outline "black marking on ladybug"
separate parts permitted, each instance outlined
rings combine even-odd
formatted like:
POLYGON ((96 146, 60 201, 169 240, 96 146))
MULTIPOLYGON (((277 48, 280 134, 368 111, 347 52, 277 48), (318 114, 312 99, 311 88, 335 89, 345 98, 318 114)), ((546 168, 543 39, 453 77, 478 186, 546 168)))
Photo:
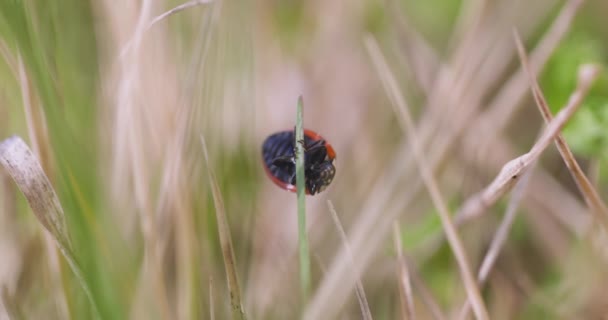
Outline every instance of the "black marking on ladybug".
MULTIPOLYGON (((266 171, 275 184, 284 189, 294 192, 296 191, 296 187, 294 131, 283 131, 270 135, 264 142, 262 148, 262 154, 266 171)), ((335 152, 332 146, 322 137, 316 133, 310 130, 304 130, 304 140, 299 142, 304 144, 305 180, 306 192, 311 195, 321 192, 331 183, 335 175, 336 170, 333 164, 335 157, 335 152)))

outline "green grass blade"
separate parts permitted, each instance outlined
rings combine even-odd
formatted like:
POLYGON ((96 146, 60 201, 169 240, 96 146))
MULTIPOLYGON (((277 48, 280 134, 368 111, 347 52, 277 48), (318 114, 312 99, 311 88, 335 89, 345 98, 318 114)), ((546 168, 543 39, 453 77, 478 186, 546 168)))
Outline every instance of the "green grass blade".
POLYGON ((303 100, 301 96, 298 98, 295 137, 296 169, 297 203, 298 213, 299 254, 300 270, 301 293, 303 301, 307 301, 310 291, 311 283, 310 261, 307 232, 306 230, 305 187, 304 162, 304 145, 300 142, 304 141, 303 124, 303 100))

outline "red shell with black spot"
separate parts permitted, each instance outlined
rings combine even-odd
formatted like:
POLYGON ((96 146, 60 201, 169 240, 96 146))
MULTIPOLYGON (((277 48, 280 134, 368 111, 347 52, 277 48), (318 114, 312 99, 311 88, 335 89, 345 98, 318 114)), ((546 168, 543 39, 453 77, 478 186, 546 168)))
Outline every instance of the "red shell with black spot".
MULTIPOLYGON (((262 148, 262 154, 265 170, 267 174, 275 184, 284 189, 294 192, 296 191, 295 162, 295 145, 294 130, 288 130, 275 133, 269 136, 264 142, 262 148)), ((333 162, 335 160, 336 154, 333 148, 322 136, 311 130, 304 129, 305 181, 306 193, 312 195, 320 192, 326 189, 332 181, 335 175, 336 170, 333 162)))

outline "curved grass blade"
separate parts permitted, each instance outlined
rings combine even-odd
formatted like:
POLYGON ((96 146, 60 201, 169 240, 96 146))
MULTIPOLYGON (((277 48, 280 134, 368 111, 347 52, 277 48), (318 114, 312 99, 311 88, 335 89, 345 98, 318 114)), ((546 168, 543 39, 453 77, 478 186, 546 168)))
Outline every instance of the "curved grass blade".
POLYGON ((65 258, 90 302, 95 316, 100 319, 98 308, 86 279, 73 251, 63 209, 51 184, 38 161, 24 141, 19 136, 14 136, 0 142, 0 163, 15 182, 20 190, 24 195, 29 205, 37 219, 50 234, 55 241, 60 251, 65 258))
POLYGON ((234 251, 222 196, 214 174, 210 166, 207 149, 204 137, 201 134, 201 140, 203 152, 207 168, 208 178, 212 193, 215 208, 217 225, 227 278, 228 287, 230 295, 232 315, 233 319, 238 319, 242 320, 246 319, 243 307, 237 273, 234 251))

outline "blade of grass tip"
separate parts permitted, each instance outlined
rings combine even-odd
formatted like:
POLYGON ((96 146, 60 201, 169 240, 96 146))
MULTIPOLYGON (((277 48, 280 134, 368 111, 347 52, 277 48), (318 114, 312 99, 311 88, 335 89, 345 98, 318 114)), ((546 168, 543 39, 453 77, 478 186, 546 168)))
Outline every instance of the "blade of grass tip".
MULTIPOLYGON (((555 143, 560 154, 571 174, 584 198, 587 204, 590 208, 596 219, 601 222, 605 230, 608 231, 608 209, 595 188, 583 171, 578 163, 564 138, 560 133, 555 136, 555 143)), ((522 42, 517 31, 513 29, 513 34, 522 66, 529 79, 532 92, 536 103, 546 123, 550 123, 553 117, 535 75, 532 70, 530 65, 522 42)))
POLYGON ((228 287, 230 294, 231 308, 233 319, 246 319, 243 307, 237 273, 234 251, 231 238, 229 225, 227 219, 223 199, 213 171, 210 166, 209 158, 204 136, 201 134, 201 141, 203 153, 207 168, 208 178, 212 193, 215 208, 217 225, 227 278, 228 287))
POLYGON ((181 11, 185 10, 189 8, 214 2, 213 0, 194 0, 187 2, 177 6, 157 16, 148 23, 147 29, 151 28, 153 25, 166 18, 181 11))
POLYGON ((100 318, 99 310, 83 272, 73 252, 64 213, 58 198, 50 182, 44 172, 40 164, 24 141, 17 135, 0 142, 0 163, 13 179, 24 196, 37 219, 50 234, 69 265, 90 302, 95 317, 100 318))
MULTIPOLYGON (((209 4, 215 1, 213 0, 194 0, 187 2, 177 6, 157 16, 150 20, 150 21, 146 26, 144 31, 146 31, 153 27, 155 24, 165 19, 170 16, 190 8, 201 5, 209 4)), ((135 35, 133 38, 126 43, 120 52, 120 57, 123 57, 132 47, 135 39, 135 35)))
POLYGON ((415 319, 414 301, 410 278, 408 267, 404 255, 401 240, 402 238, 400 229, 397 223, 395 221, 393 234, 394 236, 394 242, 397 253, 398 265, 399 282, 400 294, 403 299, 402 300, 401 308, 403 313, 403 319, 407 319, 411 320, 415 319))
POLYGON ((303 126, 303 97, 299 96, 297 106, 295 140, 296 166, 297 209, 298 211, 298 227, 299 249, 300 275, 301 291, 302 301, 306 302, 309 296, 311 285, 310 256, 309 257, 308 239, 306 226, 305 189, 304 162, 304 147, 303 143, 304 139, 303 126))
MULTIPOLYGON (((352 252, 348 243, 348 239, 340 221, 336 211, 331 201, 327 199, 327 204, 331 214, 332 218, 342 242, 351 262, 354 263, 354 258, 352 252)), ((362 316, 364 320, 371 320, 373 319, 363 286, 360 278, 356 280, 355 291, 361 310, 362 316)))
POLYGON ((443 197, 440 193, 438 186, 431 170, 428 166, 417 136, 414 124, 405 101, 398 87, 397 82, 390 70, 375 40, 371 37, 366 37, 365 42, 367 50, 371 57, 384 88, 388 95, 396 114, 400 125, 407 135, 409 145, 412 146, 414 157, 420 170, 420 174, 425 185, 437 210, 445 233, 449 244, 458 265, 459 269, 466 292, 472 302, 475 315, 477 319, 488 319, 488 313, 474 278, 467 255, 462 242, 452 221, 451 214, 443 197))

